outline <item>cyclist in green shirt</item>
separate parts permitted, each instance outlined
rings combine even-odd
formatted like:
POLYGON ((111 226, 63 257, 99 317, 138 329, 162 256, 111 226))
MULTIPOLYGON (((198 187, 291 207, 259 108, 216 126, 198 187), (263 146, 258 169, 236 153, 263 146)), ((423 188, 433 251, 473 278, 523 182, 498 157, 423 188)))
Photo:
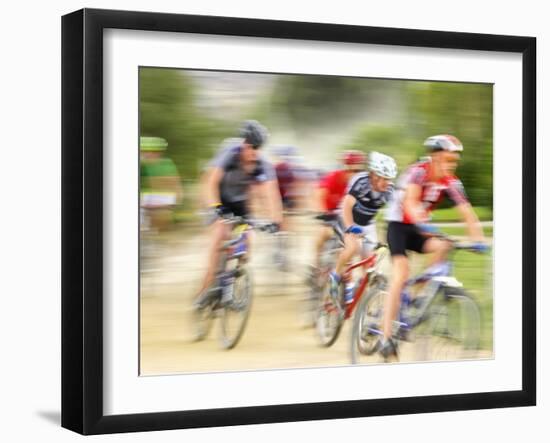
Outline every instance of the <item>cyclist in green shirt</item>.
POLYGON ((181 202, 183 194, 179 174, 173 161, 164 155, 168 144, 165 139, 157 137, 140 137, 140 183, 141 187, 140 198, 140 211, 142 227, 162 230, 172 222, 175 206, 181 202))

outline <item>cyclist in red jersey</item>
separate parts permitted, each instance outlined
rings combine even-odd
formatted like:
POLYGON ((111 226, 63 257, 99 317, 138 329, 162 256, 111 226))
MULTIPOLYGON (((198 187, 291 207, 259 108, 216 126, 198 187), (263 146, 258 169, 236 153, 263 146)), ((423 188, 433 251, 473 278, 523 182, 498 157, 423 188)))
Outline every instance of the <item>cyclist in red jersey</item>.
MULTIPOLYGON (((333 171, 322 178, 315 196, 317 207, 320 213, 329 217, 336 216, 336 212, 345 196, 349 180, 357 173, 364 170, 366 162, 366 156, 360 151, 351 150, 343 152, 342 159, 345 168, 333 171)), ((324 244, 333 234, 332 229, 324 225, 317 234, 315 257, 315 266, 318 267, 321 253, 324 244)))
POLYGON ((475 249, 481 252, 487 249, 480 223, 465 194, 461 181, 454 175, 463 146, 456 137, 449 135, 436 135, 428 138, 424 143, 429 152, 429 157, 410 166, 399 178, 386 215, 388 223, 388 242, 392 258, 392 277, 384 309, 383 330, 383 337, 378 343, 378 349, 386 361, 398 359, 396 345, 391 339, 393 323, 398 314, 401 292, 409 276, 409 261, 407 255, 407 249, 420 253, 433 253, 432 264, 445 260, 451 246, 448 242, 434 236, 433 226, 427 225, 431 211, 445 195, 452 201, 466 224, 469 237, 475 242, 475 249))

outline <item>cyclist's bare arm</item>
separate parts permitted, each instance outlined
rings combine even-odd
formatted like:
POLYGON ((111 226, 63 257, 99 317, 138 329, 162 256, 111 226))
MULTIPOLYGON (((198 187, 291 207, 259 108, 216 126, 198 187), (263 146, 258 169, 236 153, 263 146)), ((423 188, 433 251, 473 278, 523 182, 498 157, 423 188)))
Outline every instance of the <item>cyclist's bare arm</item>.
POLYGON ((282 204, 277 179, 274 180, 268 180, 258 185, 261 193, 262 193, 268 204, 269 213, 272 221, 275 223, 282 224, 282 204))
POLYGON ((428 219, 426 212, 421 203, 422 189, 420 185, 413 183, 409 183, 405 190, 405 195, 403 201, 403 209, 409 219, 415 224, 419 223, 423 223, 428 219))
POLYGON ((342 216, 344 224, 345 230, 354 224, 352 210, 356 202, 356 198, 348 193, 344 198, 343 202, 342 211, 342 216))
POLYGON ((322 213, 327 212, 327 208, 325 203, 327 194, 328 194, 328 190, 325 188, 317 188, 314 194, 314 199, 315 207, 318 211, 322 213))
POLYGON ((180 178, 179 176, 168 176, 170 177, 166 177, 167 181, 168 189, 173 189, 176 194, 176 204, 180 204, 182 202, 183 198, 183 189, 180 178))
POLYGON ((219 193, 219 185, 223 177, 224 173, 223 169, 219 167, 213 167, 208 170, 207 174, 206 183, 206 202, 208 206, 218 205, 222 201, 219 193))
POLYGON ((456 206, 459 213, 466 224, 468 230, 468 234, 471 240, 482 242, 484 241, 484 236, 482 227, 476 214, 472 207, 469 203, 462 203, 456 206))

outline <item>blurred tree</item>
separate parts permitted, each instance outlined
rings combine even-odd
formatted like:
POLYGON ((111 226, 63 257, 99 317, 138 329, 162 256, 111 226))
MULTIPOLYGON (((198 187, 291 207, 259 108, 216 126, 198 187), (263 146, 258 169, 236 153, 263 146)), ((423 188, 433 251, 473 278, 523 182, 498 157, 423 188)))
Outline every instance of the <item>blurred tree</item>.
POLYGON ((372 79, 332 76, 308 75, 282 75, 278 80, 273 95, 273 105, 280 112, 285 112, 296 126, 318 125, 320 121, 327 119, 340 119, 349 117, 366 104, 382 88, 390 86, 388 82, 372 79))
POLYGON ((442 82, 399 82, 404 86, 402 90, 406 111, 400 124, 384 125, 367 124, 359 127, 349 143, 343 148, 350 149, 359 149, 364 151, 379 150, 395 158, 401 170, 426 152, 421 144, 428 136, 447 133, 457 136, 464 144, 464 152, 457 173, 463 182, 470 201, 475 205, 492 207, 493 200, 493 102, 491 85, 442 82))
POLYGON ((369 124, 360 127, 350 142, 345 147, 345 149, 357 149, 367 153, 371 151, 379 151, 392 156, 396 161, 400 170, 417 159, 420 154, 421 156, 423 151, 414 140, 409 138, 407 132, 406 127, 397 125, 387 126, 389 125, 369 124))
POLYGON ((168 143, 166 155, 174 161, 182 178, 187 179, 195 179, 200 171, 200 166, 220 144, 221 140, 231 134, 228 127, 224 124, 210 117, 206 118, 199 113, 194 102, 194 86, 192 81, 184 72, 174 69, 141 68, 139 80, 140 118, 140 135, 162 137, 166 139, 168 143))
POLYGON ((493 90, 492 85, 442 82, 411 82, 408 86, 409 127, 411 131, 411 135, 420 142, 430 135, 449 133, 456 136, 463 142, 464 150, 459 167, 458 174, 463 182, 467 193, 473 204, 492 207, 493 199, 493 90))

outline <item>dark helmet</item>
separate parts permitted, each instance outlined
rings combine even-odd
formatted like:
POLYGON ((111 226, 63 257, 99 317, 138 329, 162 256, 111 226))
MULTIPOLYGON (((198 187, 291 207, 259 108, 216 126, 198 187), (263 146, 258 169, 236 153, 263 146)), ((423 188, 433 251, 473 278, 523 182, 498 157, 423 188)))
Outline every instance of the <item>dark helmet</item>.
POLYGON ((268 135, 267 129, 262 125, 258 122, 254 120, 248 120, 242 123, 240 130, 240 137, 242 137, 246 143, 251 144, 255 148, 259 148, 266 142, 268 135))

